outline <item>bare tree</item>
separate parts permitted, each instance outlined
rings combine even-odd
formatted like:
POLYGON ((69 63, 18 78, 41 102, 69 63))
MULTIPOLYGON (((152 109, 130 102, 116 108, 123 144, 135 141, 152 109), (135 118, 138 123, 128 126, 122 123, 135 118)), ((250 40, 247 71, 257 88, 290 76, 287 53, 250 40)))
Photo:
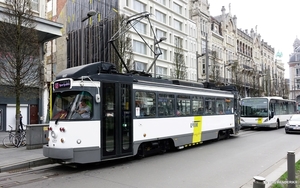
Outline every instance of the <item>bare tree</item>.
POLYGON ((39 62, 39 49, 37 33, 35 29, 31 4, 31 0, 6 0, 7 7, 4 11, 3 21, 0 24, 0 39, 1 43, 0 48, 0 84, 8 86, 4 92, 10 95, 14 94, 16 102, 16 130, 19 130, 20 114, 20 102, 21 96, 35 96, 32 92, 37 90, 32 88, 39 86, 40 80, 40 69, 41 65, 39 62))
POLYGON ((177 42, 174 50, 174 72, 172 73, 172 77, 176 79, 180 79, 184 80, 186 77, 186 68, 184 59, 184 55, 182 47, 180 42, 177 42))

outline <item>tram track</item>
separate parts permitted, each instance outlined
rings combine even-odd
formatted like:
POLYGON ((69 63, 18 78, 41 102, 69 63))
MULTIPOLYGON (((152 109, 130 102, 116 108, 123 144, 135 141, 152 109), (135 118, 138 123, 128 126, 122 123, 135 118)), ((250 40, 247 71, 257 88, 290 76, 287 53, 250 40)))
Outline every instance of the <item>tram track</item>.
POLYGON ((71 168, 66 168, 62 165, 58 164, 53 164, 55 165, 47 165, 31 169, 29 168, 21 169, 5 172, 0 174, 0 188, 5 188, 16 187, 36 182, 43 181, 50 178, 58 176, 70 174, 75 172, 73 171, 67 170, 71 168))
POLYGON ((33 183, 44 181, 51 178, 67 176, 73 174, 74 174, 88 170, 115 167, 118 165, 124 165, 131 162, 133 158, 126 158, 113 161, 104 161, 100 163, 91 163, 82 165, 80 164, 59 164, 59 163, 47 165, 31 168, 26 168, 14 170, 6 172, 0 173, 0 188, 21 187, 33 183))

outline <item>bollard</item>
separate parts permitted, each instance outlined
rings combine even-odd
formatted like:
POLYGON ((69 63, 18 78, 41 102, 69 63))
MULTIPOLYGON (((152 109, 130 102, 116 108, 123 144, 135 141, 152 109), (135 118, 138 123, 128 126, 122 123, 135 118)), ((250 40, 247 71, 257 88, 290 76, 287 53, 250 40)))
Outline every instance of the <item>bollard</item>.
POLYGON ((264 177, 256 176, 252 177, 254 178, 253 187, 254 188, 265 188, 265 181, 264 183, 265 179, 264 177))
POLYGON ((287 170, 288 176, 287 178, 288 188, 294 188, 296 187, 295 178, 295 152, 293 151, 288 151, 287 156, 287 170))

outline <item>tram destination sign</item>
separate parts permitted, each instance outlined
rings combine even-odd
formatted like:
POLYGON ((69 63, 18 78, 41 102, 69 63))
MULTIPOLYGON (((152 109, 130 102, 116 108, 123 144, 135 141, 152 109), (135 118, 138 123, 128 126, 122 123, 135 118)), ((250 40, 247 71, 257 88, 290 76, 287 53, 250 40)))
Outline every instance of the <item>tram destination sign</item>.
POLYGON ((71 87, 71 80, 69 79, 65 79, 67 80, 63 80, 55 81, 54 84, 54 88, 55 90, 64 89, 70 89, 71 87))

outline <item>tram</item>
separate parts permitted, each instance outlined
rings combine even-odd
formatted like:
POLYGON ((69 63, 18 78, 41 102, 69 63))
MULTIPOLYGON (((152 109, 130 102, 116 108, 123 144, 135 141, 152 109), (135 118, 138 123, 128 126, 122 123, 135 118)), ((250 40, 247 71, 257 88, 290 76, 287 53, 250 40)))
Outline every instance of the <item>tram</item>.
POLYGON ((133 156, 145 156, 159 152, 165 152, 171 149, 182 149, 186 147, 196 145, 208 140, 228 138, 239 133, 238 115, 238 104, 239 99, 236 90, 227 87, 221 88, 207 88, 204 84, 153 78, 149 74, 138 72, 134 72, 123 74, 117 72, 113 64, 105 62, 97 62, 63 70, 57 75, 56 80, 53 84, 53 115, 49 123, 48 144, 43 146, 43 156, 66 163, 91 163, 133 156), (85 106, 85 116, 79 113, 81 106, 85 106))

